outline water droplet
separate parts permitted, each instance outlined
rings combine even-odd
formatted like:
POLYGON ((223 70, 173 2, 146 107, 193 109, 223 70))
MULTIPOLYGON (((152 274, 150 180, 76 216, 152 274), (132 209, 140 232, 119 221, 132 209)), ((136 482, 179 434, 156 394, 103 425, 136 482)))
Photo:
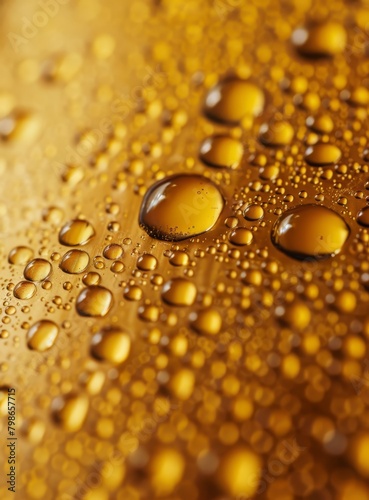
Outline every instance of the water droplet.
POLYGON ((365 207, 359 211, 357 215, 357 222, 361 225, 365 227, 369 227, 369 207, 365 207))
POLYGON ((118 244, 111 244, 107 246, 104 249, 103 253, 104 257, 110 260, 116 260, 121 258, 124 252, 123 248, 118 244))
POLYGON ((138 258, 137 261, 137 268, 143 271, 152 271, 156 269, 157 267, 158 262, 155 256, 154 256, 150 254, 144 254, 138 258))
POLYGON ((87 416, 89 405, 88 399, 85 395, 70 394, 58 397, 52 401, 52 412, 57 423, 67 432, 75 432, 81 429, 87 416))
POLYGON ((334 124, 332 119, 329 115, 325 114, 320 114, 314 117, 310 115, 306 120, 306 125, 312 129, 314 131, 321 134, 328 134, 333 130, 334 124))
POLYGON ((200 159, 208 166, 219 168, 227 168, 234 169, 238 167, 241 161, 243 154, 243 146, 241 142, 231 137, 223 135, 210 137, 204 140, 200 148, 200 159))
POLYGON ((190 318, 191 325, 193 329, 199 333, 211 335, 215 335, 219 333, 221 329, 222 325, 222 319, 220 314, 217 310, 213 309, 204 309, 197 312, 191 313, 190 318))
POLYGON ((215 184, 200 175, 176 175, 157 182, 146 193, 142 203, 139 220, 141 224, 150 236, 163 240, 178 241, 207 232, 215 225, 222 211, 224 204, 222 196, 215 184))
POLYGON ((27 281, 20 281, 15 287, 13 291, 14 296, 19 299, 23 300, 27 300, 33 297, 35 294, 37 290, 35 285, 31 282, 27 281))
POLYGON ((131 341, 130 337, 127 333, 116 327, 108 327, 103 329, 94 335, 91 341, 91 353, 96 359, 116 364, 122 363, 128 358, 131 346, 131 341))
POLYGON ((45 280, 51 274, 52 270, 52 266, 48 261, 44 259, 36 258, 27 264, 24 271, 24 276, 27 280, 35 282, 39 282, 45 280))
POLYGON ((340 24, 332 22, 324 22, 326 23, 315 24, 309 27, 296 29, 292 35, 292 42, 301 55, 309 57, 316 57, 333 56, 344 51, 346 44, 347 37, 345 29, 340 24))
POLYGON ((350 230, 343 218, 333 211, 325 207, 318 205, 309 204, 296 207, 285 212, 276 222, 272 231, 272 240, 275 245, 286 254, 298 259, 302 259, 311 257, 316 258, 323 258, 332 256, 338 254, 341 250, 350 233, 350 230))
POLYGON ((274 121, 268 124, 266 123, 260 126, 259 135, 260 140, 264 145, 274 147, 285 146, 290 144, 293 138, 294 134, 294 130, 291 124, 285 121, 274 121))
POLYGON ((76 303, 76 307, 77 311, 81 316, 102 317, 106 315, 112 307, 113 303, 113 298, 112 293, 108 289, 101 286, 89 286, 80 292, 77 298, 76 303))
POLYGON ((142 290, 139 286, 135 285, 131 285, 127 287, 126 287, 124 291, 124 297, 128 300, 134 301, 138 301, 141 300, 143 294, 142 290))
POLYGON ((101 277, 98 273, 94 272, 90 272, 84 275, 82 280, 85 285, 88 286, 99 285, 100 281, 101 281, 101 277))
POLYGON ((156 497, 172 496, 171 495, 177 485, 181 483, 185 468, 185 462, 183 457, 179 451, 174 448, 157 448, 153 454, 149 466, 149 474, 151 486, 156 497))
POLYGON ((162 290, 162 297, 165 302, 171 305, 176 306, 188 306, 192 305, 195 301, 197 293, 197 289, 194 283, 184 278, 175 278, 165 283, 162 290))
POLYGON ((59 331, 58 327, 54 322, 47 320, 41 320, 33 325, 28 331, 27 336, 27 344, 30 349, 40 351, 38 352, 43 352, 51 348, 54 344, 57 337, 59 331))
POLYGON ((254 497, 257 491, 259 483, 259 479, 261 472, 261 462, 259 458, 254 452, 243 446, 238 446, 229 450, 222 456, 220 465, 217 474, 216 479, 219 485, 225 493, 234 498, 239 498, 243 497, 248 498, 254 497), (252 482, 249 478, 253 478, 252 482))
POLYGON ((95 234, 94 228, 92 226, 88 221, 79 219, 78 219, 67 222, 60 231, 59 236, 59 241, 62 245, 69 246, 73 246, 84 245, 88 243, 95 234))
POLYGON ((249 221, 255 221, 260 219, 264 216, 264 212, 263 208, 259 205, 255 204, 251 204, 246 207, 243 214, 244 218, 249 221))
POLYGON ((305 153, 305 159, 308 164, 314 166, 321 166, 330 165, 336 163, 340 160, 341 156, 341 152, 339 148, 332 144, 320 143, 315 145, 308 148, 305 153))
POLYGON ((253 239, 253 233, 249 230, 245 228, 235 228, 230 234, 229 237, 229 241, 235 245, 241 246, 245 245, 249 245, 252 241, 253 239))
POLYGON ((71 250, 64 255, 61 261, 60 266, 63 272, 70 274, 77 274, 81 273, 85 271, 89 264, 90 259, 88 254, 84 251, 78 250, 71 250))
POLYGON ((241 122, 244 117, 254 117, 260 115, 263 110, 265 102, 265 97, 263 91, 257 86, 251 82, 239 79, 240 78, 228 78, 217 84, 209 90, 205 100, 204 112, 209 119, 231 125, 236 125, 241 122))
POLYGON ((32 249, 29 248, 24 246, 19 246, 14 248, 10 251, 10 252, 8 256, 8 260, 10 264, 17 265, 26 265, 32 258, 34 254, 32 249))

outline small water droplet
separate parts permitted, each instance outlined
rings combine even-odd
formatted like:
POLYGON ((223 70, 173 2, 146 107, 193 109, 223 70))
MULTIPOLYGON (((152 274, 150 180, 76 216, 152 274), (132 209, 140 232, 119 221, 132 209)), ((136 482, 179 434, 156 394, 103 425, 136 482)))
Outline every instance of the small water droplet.
POLYGON ((342 154, 339 148, 332 144, 320 143, 315 145, 308 148, 305 153, 305 159, 308 164, 314 166, 322 166, 329 165, 337 163, 340 159, 342 154))

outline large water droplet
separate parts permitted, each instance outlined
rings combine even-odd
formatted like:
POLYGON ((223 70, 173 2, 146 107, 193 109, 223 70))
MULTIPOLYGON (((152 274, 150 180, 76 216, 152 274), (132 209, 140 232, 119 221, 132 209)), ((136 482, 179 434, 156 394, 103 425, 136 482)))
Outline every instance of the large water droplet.
POLYGON ((241 142, 231 137, 223 135, 219 135, 205 139, 200 148, 200 159, 207 165, 218 168, 227 168, 234 169, 238 167, 243 155, 243 146, 241 142))
POLYGON ((113 298, 112 293, 108 289, 101 286, 89 286, 80 292, 77 298, 76 303, 76 308, 78 313, 83 316, 98 317, 102 317, 106 315, 112 307, 113 303, 113 298))
POLYGON ((285 212, 276 222, 272 231, 272 240, 275 245, 285 253, 297 259, 312 258, 318 259, 332 256, 338 254, 341 250, 350 233, 350 230, 343 218, 334 211, 322 206, 310 204, 296 207, 285 212))
POLYGON ((225 123, 231 125, 235 125, 241 122, 244 117, 252 117, 260 115, 263 110, 265 102, 265 97, 263 92, 258 86, 251 82, 234 77, 230 77, 218 83, 210 89, 206 97, 205 102, 204 111, 208 118, 215 121, 225 123))
POLYGON ((184 278, 174 278, 166 283, 163 287, 162 292, 162 297, 165 302, 171 305, 178 306, 189 306, 193 304, 196 298, 197 290, 195 284, 188 280, 184 278))
POLYGON ((27 334, 27 344, 30 349, 35 350, 42 352, 48 350, 53 346, 56 339, 59 331, 58 326, 54 322, 47 320, 41 320, 33 325, 29 330, 27 334))
POLYGON ((52 407, 52 412, 57 423, 67 432, 75 432, 81 429, 87 416, 89 405, 88 398, 84 395, 79 395, 71 393, 65 396, 60 396, 53 400, 52 407))
POLYGON ((66 273, 71 274, 78 274, 84 272, 88 266, 90 260, 89 256, 85 251, 77 250, 71 250, 64 255, 62 259, 60 264, 60 268, 66 273))
POLYGON ((216 223, 222 211, 224 203, 221 193, 214 183, 200 175, 186 175, 182 174, 166 178, 153 185, 146 193, 141 206, 139 221, 149 235, 155 238, 164 240, 177 241, 201 234, 211 229, 216 223))
POLYGON ((285 121, 272 121, 270 124, 266 123, 260 126, 259 136, 260 140, 264 145, 272 147, 285 146, 291 143, 294 135, 294 130, 291 124, 285 121))
POLYGON ((292 35, 292 42, 300 54, 304 56, 312 57, 333 56, 344 51, 346 44, 347 37, 345 29, 340 24, 332 22, 326 22, 324 23, 316 24, 306 28, 299 28, 294 31, 292 35))
POLYGON ((95 234, 94 228, 92 226, 88 221, 79 219, 78 219, 67 222, 60 231, 59 236, 59 241, 62 245, 69 246, 75 246, 87 244, 90 240, 95 234))
POLYGON ((33 255, 33 250, 28 247, 23 246, 19 246, 14 248, 10 251, 8 258, 9 263, 10 263, 14 265, 25 265, 32 259, 33 255))
POLYGON ((51 274, 52 270, 52 266, 47 260, 38 258, 31 261, 26 267, 24 271, 24 276, 27 280, 35 282, 39 282, 44 280, 51 274))
POLYGON ((112 327, 110 328, 104 328, 93 336, 91 343, 91 352, 93 356, 99 360, 117 364, 123 363, 128 357, 131 346, 131 341, 130 337, 127 333, 116 327, 112 327))
POLYGON ((15 287, 13 291, 14 296, 19 299, 23 300, 27 300, 31 298, 35 295, 37 289, 33 282, 25 281, 20 281, 15 287))
POLYGON ((305 159, 307 163, 313 166, 323 166, 330 165, 336 163, 340 160, 341 156, 341 152, 339 148, 332 144, 320 143, 315 145, 308 148, 305 153, 305 159))

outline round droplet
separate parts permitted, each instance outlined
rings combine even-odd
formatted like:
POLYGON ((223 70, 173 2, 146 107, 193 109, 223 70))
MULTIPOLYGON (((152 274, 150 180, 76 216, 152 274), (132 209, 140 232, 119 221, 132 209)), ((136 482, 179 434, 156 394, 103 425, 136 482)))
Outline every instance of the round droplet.
POLYGON ((326 23, 316 24, 309 27, 299 28, 294 31, 292 35, 292 42, 301 55, 309 57, 322 57, 333 56, 344 51, 346 44, 347 37, 346 32, 343 26, 334 22, 324 22, 326 23))
POLYGON ((23 300, 27 300, 33 297, 35 294, 37 290, 36 286, 32 282, 26 281, 20 281, 14 288, 13 293, 16 298, 23 300))
POLYGON ((222 325, 222 319, 220 314, 217 310, 213 309, 204 309, 195 313, 191 313, 190 318, 191 325, 193 329, 199 333, 211 335, 215 335, 219 333, 221 329, 222 325))
POLYGON ((77 274, 81 273, 85 271, 89 264, 90 259, 88 254, 84 251, 78 250, 71 250, 64 255, 61 261, 60 266, 63 272, 70 274, 77 274))
POLYGON ((98 317, 102 317, 106 315, 112 307, 113 303, 113 297, 111 291, 101 286, 89 286, 80 292, 77 298, 76 303, 76 307, 77 311, 81 316, 98 317))
POLYGON ((91 343, 91 354, 97 359, 101 361, 105 361, 116 364, 123 363, 128 358, 131 346, 131 341, 130 337, 127 333, 116 327, 109 328, 104 328, 93 336, 91 343))
POLYGON ((366 207, 359 211, 359 212, 357 215, 357 221, 360 225, 365 227, 369 227, 369 207, 366 207))
POLYGON ((174 278, 166 283, 163 287, 162 292, 162 297, 165 302, 171 305, 176 306, 188 306, 192 305, 195 301, 197 293, 197 289, 194 283, 184 278, 174 278))
POLYGON ((99 285, 101 280, 101 276, 97 273, 95 272, 89 272, 83 276, 82 282, 87 286, 99 285))
POLYGON ((79 219, 78 219, 67 222, 62 228, 59 233, 59 241, 62 245, 69 246, 73 246, 84 245, 88 243, 95 234, 94 228, 92 226, 88 221, 79 219))
POLYGON ((23 246, 19 246, 14 248, 10 251, 10 252, 8 256, 8 260, 10 264, 17 265, 25 265, 32 259, 33 255, 33 250, 27 247, 23 246))
POLYGON ((81 429, 87 416, 89 405, 88 398, 84 395, 79 395, 71 393, 65 396, 57 397, 52 403, 52 412, 57 423, 67 432, 75 432, 81 429))
POLYGON ((156 269, 158 263, 156 257, 150 254, 144 254, 138 258, 137 261, 137 268, 143 271, 152 271, 156 269))
POLYGON ((318 205, 309 204, 296 207, 287 211, 278 219, 273 228, 272 233, 272 240, 275 246, 287 254, 297 259, 313 258, 315 259, 333 256, 340 252, 349 235, 350 230, 343 218, 335 212, 325 207, 318 205))
POLYGON ((125 288, 124 293, 124 297, 128 300, 134 301, 138 301, 142 299, 142 297, 143 293, 141 288, 137 285, 130 285, 125 288))
POLYGON ((261 219, 264 215, 264 211, 263 209, 260 205, 256 204, 251 204, 246 207, 243 214, 245 219, 249 221, 255 221, 261 219))
POLYGON ((27 280, 35 282, 39 282, 44 280, 51 274, 52 270, 52 266, 47 260, 43 259, 37 258, 28 263, 24 271, 24 276, 27 280))
POLYGON ((103 253, 104 257, 110 260, 116 260, 121 258, 124 252, 123 248, 118 244, 111 244, 107 246, 104 249, 103 253))
POLYGON ((324 143, 320 143, 315 145, 308 148, 305 153, 305 159, 308 164, 314 166, 324 166, 334 164, 338 162, 341 157, 341 153, 340 149, 336 145, 324 143))
POLYGON ((30 349, 40 351, 38 352, 43 352, 49 349, 53 346, 58 335, 59 330, 57 325, 53 322, 48 320, 41 320, 33 325, 28 331, 27 336, 27 344, 30 349))
POLYGON ((263 92, 259 87, 252 83, 238 78, 227 78, 210 89, 205 100, 204 112, 208 118, 215 121, 233 125, 240 123, 244 117, 254 117, 260 115, 263 110, 265 102, 265 97, 263 92))
POLYGON ((201 234, 210 230, 216 223, 222 211, 224 204, 222 196, 215 184, 200 175, 176 175, 167 178, 153 185, 147 192, 143 200, 140 213, 139 222, 150 236, 161 240, 178 241, 201 234))
POLYGON ((235 245, 241 246, 245 245, 249 245, 252 241, 253 239, 253 233, 249 230, 245 228, 235 228, 230 234, 229 237, 229 241, 235 245))
POLYGON ((261 126, 259 132, 259 138, 262 143, 267 146, 276 147, 289 145, 293 138, 294 134, 294 130, 291 124, 285 121, 274 121, 268 124, 266 123, 261 126))
POLYGON ((219 168, 227 168, 234 169, 238 167, 241 161, 243 154, 243 146, 241 142, 231 137, 223 135, 219 135, 205 139, 200 148, 200 159, 208 166, 219 168))

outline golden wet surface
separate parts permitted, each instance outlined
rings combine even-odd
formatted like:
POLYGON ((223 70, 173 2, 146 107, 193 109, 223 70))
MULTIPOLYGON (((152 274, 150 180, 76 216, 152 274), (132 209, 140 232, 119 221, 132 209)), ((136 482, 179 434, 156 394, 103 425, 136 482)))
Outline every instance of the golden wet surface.
POLYGON ((369 163, 369 5, 367 1, 181 0, 4 0, 0 6, 2 74, 0 88, 0 236, 2 297, 0 339, 0 494, 5 498, 52 500, 369 500, 369 163), (7 388, 16 389, 17 476, 15 494, 7 490, 7 388))

